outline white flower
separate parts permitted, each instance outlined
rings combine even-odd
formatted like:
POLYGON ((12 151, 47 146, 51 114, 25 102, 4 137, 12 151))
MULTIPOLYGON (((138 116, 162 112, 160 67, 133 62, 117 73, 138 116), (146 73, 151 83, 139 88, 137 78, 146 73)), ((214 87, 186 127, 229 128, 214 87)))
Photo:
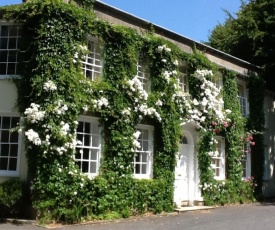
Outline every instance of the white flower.
POLYGON ((199 103, 197 100, 198 99, 193 99, 193 103, 195 106, 200 104, 199 103))
POLYGON ((163 104, 163 103, 159 98, 156 103, 157 106, 162 106, 163 104))
POLYGON ((140 142, 136 140, 133 140, 133 146, 137 149, 141 148, 140 142))
POLYGON ((30 108, 27 108, 24 113, 27 117, 26 118, 32 123, 37 123, 38 121, 42 121, 44 118, 46 112, 44 111, 39 111, 40 106, 38 104, 32 103, 31 102, 30 108))
POLYGON ((35 145, 41 145, 41 139, 39 137, 38 133, 36 132, 32 129, 29 130, 25 132, 25 136, 27 137, 29 141, 33 143, 35 145))
POLYGON ((163 46, 158 46, 156 50, 157 50, 157 52, 161 53, 164 48, 163 46))
POLYGON ((133 135, 135 139, 138 139, 141 133, 140 131, 136 131, 133 135))
POLYGON ((179 63, 178 60, 176 60, 172 63, 176 66, 178 66, 179 63))
POLYGON ((161 62, 166 63, 168 61, 165 59, 161 59, 161 62))
POLYGON ((65 135, 63 136, 67 135, 70 128, 69 124, 68 123, 64 123, 62 120, 61 125, 62 125, 61 130, 62 135, 65 135))
POLYGON ((53 81, 49 80, 48 82, 44 83, 43 88, 44 90, 49 91, 53 91, 57 90, 57 87, 53 81))

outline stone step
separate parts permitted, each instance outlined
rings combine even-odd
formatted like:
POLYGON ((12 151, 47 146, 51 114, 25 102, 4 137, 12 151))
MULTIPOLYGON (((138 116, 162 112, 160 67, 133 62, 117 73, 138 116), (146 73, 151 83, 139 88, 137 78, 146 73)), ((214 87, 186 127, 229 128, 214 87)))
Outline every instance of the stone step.
POLYGON ((175 208, 174 211, 179 213, 182 212, 193 211, 204 210, 208 210, 213 209, 216 207, 208 206, 184 206, 186 207, 175 208))

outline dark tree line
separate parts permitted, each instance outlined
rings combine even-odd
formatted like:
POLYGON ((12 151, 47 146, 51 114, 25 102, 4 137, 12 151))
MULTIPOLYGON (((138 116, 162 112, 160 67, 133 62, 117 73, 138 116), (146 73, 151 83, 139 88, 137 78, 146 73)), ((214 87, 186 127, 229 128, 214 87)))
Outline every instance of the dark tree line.
POLYGON ((275 0, 250 0, 247 2, 242 1, 239 11, 236 15, 232 15, 227 11, 227 18, 224 24, 218 24, 211 32, 207 44, 215 48, 252 63, 261 67, 262 69, 262 75, 267 82, 266 87, 275 90, 275 0))

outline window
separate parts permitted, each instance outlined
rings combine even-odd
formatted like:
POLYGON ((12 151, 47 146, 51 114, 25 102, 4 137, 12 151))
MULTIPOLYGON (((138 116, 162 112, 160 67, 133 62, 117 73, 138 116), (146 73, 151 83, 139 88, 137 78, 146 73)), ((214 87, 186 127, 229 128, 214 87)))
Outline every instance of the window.
POLYGON ((77 144, 75 158, 76 163, 79 167, 82 172, 87 174, 92 177, 98 174, 99 167, 100 163, 101 151, 101 138, 99 124, 97 119, 88 117, 81 117, 78 124, 77 133, 77 140, 81 142, 77 144))
POLYGON ((219 89, 221 89, 221 88, 223 84, 221 73, 217 73, 213 74, 213 75, 210 80, 212 81, 210 82, 213 82, 215 86, 219 89))
POLYGON ((181 64, 179 67, 179 72, 178 76, 179 80, 179 85, 182 90, 182 92, 186 93, 187 94, 189 93, 188 82, 187 67, 185 64, 181 64))
POLYGON ((153 127, 151 126, 144 125, 140 125, 136 128, 140 133, 140 135, 138 139, 138 141, 140 144, 140 148, 139 148, 135 150, 134 165, 134 176, 137 178, 152 178, 152 165, 153 145, 153 127))
POLYGON ((150 92, 150 70, 149 66, 148 61, 144 56, 144 54, 139 54, 139 59, 137 65, 137 76, 143 87, 143 90, 147 91, 145 92, 150 92))
POLYGON ((0 25, 0 75, 14 75, 18 74, 17 66, 18 64, 18 51, 20 35, 20 31, 18 27, 19 26, 11 25, 0 25))
POLYGON ((87 47, 90 53, 87 55, 86 55, 85 59, 82 63, 82 68, 86 77, 92 79, 90 80, 94 80, 101 77, 102 69, 101 51, 98 39, 94 38, 88 38, 87 41, 87 47))
POLYGON ((0 175, 7 176, 19 176, 19 158, 20 154, 19 153, 20 149, 19 142, 19 134, 17 131, 13 131, 10 129, 16 128, 18 125, 20 119, 19 117, 1 116, 0 117, 0 175))
POLYGON ((244 144, 243 146, 243 150, 242 151, 243 153, 242 158, 242 162, 241 160, 242 164, 243 174, 243 178, 246 178, 251 176, 251 160, 250 145, 248 144, 244 144))
POLYGON ((220 137, 216 137, 216 152, 215 156, 212 157, 211 162, 211 166, 213 170, 214 174, 214 178, 218 180, 222 180, 225 179, 225 143, 224 138, 220 137))
POLYGON ((241 113, 244 117, 247 117, 248 115, 248 109, 247 94, 245 84, 241 83, 238 83, 238 97, 240 105, 241 113))

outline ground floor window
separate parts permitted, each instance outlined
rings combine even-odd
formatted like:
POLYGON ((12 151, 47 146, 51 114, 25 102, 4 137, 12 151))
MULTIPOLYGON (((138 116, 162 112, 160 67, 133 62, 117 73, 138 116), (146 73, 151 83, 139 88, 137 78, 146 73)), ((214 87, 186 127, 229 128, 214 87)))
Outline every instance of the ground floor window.
POLYGON ((14 130, 19 124, 20 118, 19 116, 1 116, 0 114, 0 175, 3 176, 19 176, 19 164, 20 148, 19 135, 18 131, 14 130))
POLYGON ((139 138, 138 136, 138 141, 140 145, 135 151, 134 162, 134 176, 137 178, 152 178, 152 170, 153 140, 153 128, 152 126, 144 125, 138 125, 136 130, 140 132, 139 138))
POLYGON ((251 176, 251 156, 250 145, 248 144, 244 144, 243 147, 242 153, 243 152, 242 156, 242 160, 243 178, 246 178, 251 176))
POLYGON ((81 116, 78 123, 77 133, 77 137, 78 143, 76 149, 75 160, 81 171, 91 177, 96 176, 98 172, 100 164, 101 150, 101 137, 99 124, 98 119, 89 117, 81 116))
POLYGON ((214 176, 214 178, 218 180, 222 180, 225 179, 225 142, 223 137, 217 137, 215 138, 216 142, 216 146, 215 155, 214 153, 211 159, 211 166, 213 170, 214 176))

